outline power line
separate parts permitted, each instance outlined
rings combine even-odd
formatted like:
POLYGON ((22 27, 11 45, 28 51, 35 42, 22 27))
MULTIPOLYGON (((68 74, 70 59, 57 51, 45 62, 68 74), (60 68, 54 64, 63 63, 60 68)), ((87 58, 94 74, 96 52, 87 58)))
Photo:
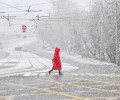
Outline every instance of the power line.
MULTIPOLYGON (((44 3, 32 5, 30 6, 37 6, 47 4, 52 4, 50 2, 48 3, 44 3)), ((19 7, 28 7, 29 5, 25 6, 16 6, 19 7)), ((11 7, 3 7, 5 8, 0 8, 0 9, 9 8, 11 7)))
POLYGON ((19 10, 24 11, 24 10, 13 6, 6 3, 0 2, 0 3, 8 6, 19 10))
MULTIPOLYGON (((72 7, 62 8, 57 8, 57 10, 61 10, 70 9, 77 9, 75 8, 74 8, 71 6, 72 7)), ((32 6, 30 7, 40 5, 42 4, 35 4, 37 5, 33 5, 23 6, 17 6, 20 7, 27 7, 32 6)), ((53 9, 41 9, 42 11, 49 10, 55 10, 53 9)), ((83 6, 79 6, 78 8, 77 6, 78 9, 82 7, 83 6)), ((23 11, 25 11, 24 9, 23 11)), ((46 2, 46 4, 47 4, 47 3, 46 2)), ((11 9, 11 6, 10 7, 11 9)), ((12 7, 13 9, 13 6, 12 7)))
MULTIPOLYGON (((0 2, 1 4, 6 5, 13 8, 18 9, 18 10, 26 12, 25 10, 18 8, 14 6, 10 5, 6 3, 0 2)), ((35 15, 33 14, 29 13, 32 15, 35 15)))

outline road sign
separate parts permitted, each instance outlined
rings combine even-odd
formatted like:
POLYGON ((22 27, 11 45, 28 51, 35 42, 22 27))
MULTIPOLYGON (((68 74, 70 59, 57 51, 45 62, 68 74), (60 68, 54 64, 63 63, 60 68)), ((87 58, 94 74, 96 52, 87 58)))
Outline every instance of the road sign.
POLYGON ((25 32, 26 32, 27 26, 26 25, 22 25, 22 31, 25 32))
POLYGON ((24 32, 27 28, 27 26, 26 25, 22 25, 22 29, 24 32))

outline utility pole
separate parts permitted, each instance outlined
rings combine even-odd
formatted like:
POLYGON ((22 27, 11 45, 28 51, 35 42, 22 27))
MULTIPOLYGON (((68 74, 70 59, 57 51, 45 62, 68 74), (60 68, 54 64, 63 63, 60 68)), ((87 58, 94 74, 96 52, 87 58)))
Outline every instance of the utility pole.
POLYGON ((102 62, 103 52, 103 0, 101 0, 101 4, 100 2, 101 6, 101 12, 100 10, 101 14, 99 15, 101 15, 100 22, 100 59, 102 62))
POLYGON ((118 34, 118 4, 117 0, 116 0, 115 5, 115 12, 116 16, 115 14, 116 20, 116 30, 115 37, 116 39, 115 38, 116 42, 116 63, 118 66, 119 62, 119 47, 118 34))

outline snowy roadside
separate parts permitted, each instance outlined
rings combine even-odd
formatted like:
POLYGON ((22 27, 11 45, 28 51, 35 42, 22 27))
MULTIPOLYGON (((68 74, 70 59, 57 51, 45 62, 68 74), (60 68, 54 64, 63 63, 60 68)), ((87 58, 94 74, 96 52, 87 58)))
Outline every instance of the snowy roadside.
POLYGON ((66 53, 64 53, 60 54, 64 57, 66 56, 71 59, 74 59, 72 60, 85 64, 99 65, 107 65, 110 66, 108 65, 112 66, 116 66, 116 64, 103 61, 97 60, 90 58, 82 58, 81 56, 77 55, 73 56, 66 53))
MULTIPOLYGON (((97 60, 90 58, 83 58, 79 55, 69 55, 69 54, 65 52, 61 52, 61 60, 66 63, 69 63, 73 65, 78 66, 80 64, 95 65, 105 66, 103 65, 108 66, 114 66, 112 67, 117 66, 116 64, 103 61, 97 60)), ((40 46, 36 43, 38 42, 28 45, 26 45, 21 49, 29 52, 31 52, 40 56, 43 57, 50 59, 54 58, 53 57, 53 55, 54 51, 51 51, 38 49, 39 47, 40 46), (30 46, 33 45, 33 47, 30 46)))
POLYGON ((7 52, 2 51, 4 50, 0 50, 0 60, 3 59, 7 58, 9 55, 9 53, 7 52))
MULTIPOLYGON (((74 56, 76 55, 73 56, 68 54, 64 52, 62 52, 61 55, 61 60, 65 61, 63 62, 68 62, 68 61, 72 63, 72 65, 75 61, 76 62, 83 64, 94 65, 100 65, 113 66, 118 66, 116 64, 103 61, 93 59, 89 58, 83 58, 80 56, 74 56)), ((27 51, 38 54, 39 56, 43 56, 48 58, 51 59, 52 59, 53 55, 53 52, 55 51, 49 51, 39 50, 35 50, 31 49, 33 50, 27 50, 27 51)))

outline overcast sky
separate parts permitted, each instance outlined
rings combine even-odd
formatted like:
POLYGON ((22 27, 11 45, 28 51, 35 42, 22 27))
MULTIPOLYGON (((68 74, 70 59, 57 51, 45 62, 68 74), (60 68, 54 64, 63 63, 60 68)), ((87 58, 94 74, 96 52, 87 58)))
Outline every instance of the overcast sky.
MULTIPOLYGON (((51 8, 51 4, 50 0, 0 0, 0 2, 2 2, 10 5, 24 9, 26 8, 24 7, 18 7, 21 6, 26 6, 31 5, 35 5, 37 6, 32 6, 34 7, 30 9, 35 9, 35 7, 37 7, 36 10, 39 6, 39 10, 41 8, 49 8, 47 9, 51 8)), ((88 7, 89 5, 90 0, 74 0, 72 1, 77 2, 78 6, 82 6, 84 8, 88 7)), ((0 8, 4 7, 5 8, 9 6, 1 4, 0 4, 0 8)))
MULTIPOLYGON (((7 12, 5 13, 0 13, 0 16, 4 16, 2 15, 8 16, 8 15, 12 16, 17 15, 17 17, 19 16, 21 18, 27 17, 31 18, 30 17, 34 19, 37 15, 46 16, 52 11, 48 9, 52 9, 52 5, 50 1, 51 0, 0 0, 0 12, 7 12), (36 11, 41 10, 43 11, 35 12, 31 12, 32 14, 25 12, 25 10, 28 10, 30 5, 31 5, 30 10, 34 10, 36 11), (19 8, 18 9, 14 8, 15 7, 19 8), (12 6, 13 6, 13 7, 9 7, 12 6)), ((90 0, 74 0, 72 1, 76 2, 78 7, 84 9, 89 10, 89 4, 90 0)))
MULTIPOLYGON (((17 18, 29 18, 33 19, 31 18, 35 19, 37 15, 41 15, 40 16, 45 15, 47 16, 49 11, 50 14, 50 10, 48 9, 52 9, 52 5, 50 1, 51 0, 0 0, 0 12, 7 12, 5 13, 0 13, 0 17, 5 16, 9 16, 7 15, 13 16, 17 16, 17 18), (30 4, 31 6, 30 10, 44 10, 39 12, 35 12, 33 13, 34 12, 29 13, 24 11, 27 10, 29 7, 30 4), (15 7, 19 8, 18 9, 14 8, 15 7), (9 7, 12 6, 13 6, 13 7, 9 7)), ((84 9, 88 9, 87 10, 89 9, 89 4, 90 0, 74 0, 72 1, 76 2, 78 7, 80 8, 80 7, 84 9)), ((30 20, 28 24, 28 21, 24 20, 20 21, 22 20, 18 21, 19 20, 14 21, 16 20, 11 20, 11 23, 14 24, 21 24, 20 26, 15 26, 17 27, 16 29, 20 28, 18 29, 20 30, 22 24, 27 24, 27 25, 31 26, 30 25, 29 23, 34 24, 36 23, 34 21, 30 22, 30 20)), ((8 21, 5 19, 1 20, 0 21, 0 27, 7 27, 4 25, 1 24, 7 24, 8 26, 9 21, 8 21)))

